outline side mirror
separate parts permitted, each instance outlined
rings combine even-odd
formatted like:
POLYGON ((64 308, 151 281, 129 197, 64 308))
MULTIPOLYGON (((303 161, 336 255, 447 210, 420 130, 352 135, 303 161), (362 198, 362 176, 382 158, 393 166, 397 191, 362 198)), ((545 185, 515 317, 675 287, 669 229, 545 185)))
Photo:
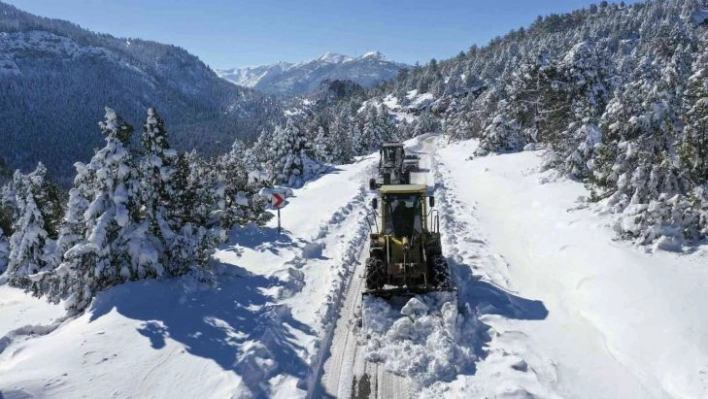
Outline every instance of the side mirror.
POLYGON ((374 210, 377 210, 378 208, 378 198, 373 198, 371 202, 371 205, 374 210))
POLYGON ((435 200, 434 196, 430 196, 429 199, 429 204, 432 209, 435 205, 435 200))

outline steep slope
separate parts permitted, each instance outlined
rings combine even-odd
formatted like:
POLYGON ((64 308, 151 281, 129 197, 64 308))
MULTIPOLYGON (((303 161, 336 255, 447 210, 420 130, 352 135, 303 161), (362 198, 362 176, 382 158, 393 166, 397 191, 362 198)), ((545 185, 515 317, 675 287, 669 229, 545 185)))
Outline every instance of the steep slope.
POLYGON ((236 84, 253 88, 264 93, 283 95, 295 95, 308 93, 315 89, 324 80, 350 80, 366 87, 371 87, 378 83, 395 78, 400 70, 407 66, 389 60, 379 52, 370 52, 356 58, 333 53, 327 53, 314 60, 293 64, 282 62, 266 66, 237 68, 217 71, 218 75, 236 84))
POLYGON ((213 153, 228 147, 235 138, 251 139, 270 119, 277 120, 281 113, 277 102, 258 93, 226 83, 197 58, 178 47, 133 39, 120 39, 90 32, 68 22, 37 17, 0 2, 0 93, 0 120, 4 121, 0 134, 0 155, 6 158, 13 167, 31 168, 39 161, 44 162, 52 173, 66 181, 73 176, 72 164, 77 161, 87 161, 93 150, 102 140, 95 124, 102 118, 104 105, 111 106, 140 130, 148 107, 156 107, 168 121, 173 143, 180 149, 196 148, 202 152, 213 153))

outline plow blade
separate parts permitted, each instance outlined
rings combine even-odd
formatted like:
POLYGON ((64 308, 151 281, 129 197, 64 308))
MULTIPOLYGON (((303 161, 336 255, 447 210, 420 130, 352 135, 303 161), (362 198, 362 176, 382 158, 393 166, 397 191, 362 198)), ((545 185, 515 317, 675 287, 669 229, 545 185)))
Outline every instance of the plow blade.
POLYGON ((384 288, 376 290, 367 290, 362 293, 362 297, 373 296, 385 299, 389 299, 393 297, 413 297, 417 295, 422 295, 434 292, 455 292, 458 290, 454 287, 432 287, 419 286, 415 287, 398 287, 384 288))

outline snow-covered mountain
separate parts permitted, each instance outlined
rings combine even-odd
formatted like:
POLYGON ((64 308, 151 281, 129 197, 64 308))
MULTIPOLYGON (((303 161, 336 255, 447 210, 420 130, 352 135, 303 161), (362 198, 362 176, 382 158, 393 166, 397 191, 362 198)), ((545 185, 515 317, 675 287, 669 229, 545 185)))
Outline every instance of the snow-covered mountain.
POLYGON ((111 106, 139 130, 144 122, 147 108, 154 107, 170 121, 168 127, 174 144, 181 149, 196 148, 202 152, 212 153, 229 147, 235 138, 258 132, 266 119, 282 114, 274 100, 247 88, 238 87, 223 81, 204 63, 181 48, 137 39, 122 39, 91 32, 69 22, 37 17, 0 2, 0 117, 3 127, 0 131, 0 154, 12 168, 33 169, 39 160, 44 162, 55 177, 66 182, 73 177, 73 162, 89 160, 94 148, 103 141, 96 123, 103 118, 104 106, 111 106))
POLYGON ((308 93, 317 87, 323 80, 348 79, 368 88, 379 82, 395 78, 401 69, 406 68, 405 64, 398 63, 390 60, 378 51, 371 51, 359 57, 354 57, 328 52, 313 60, 297 63, 281 62, 265 66, 245 67, 216 71, 219 76, 235 84, 256 89, 267 94, 292 95, 308 93))

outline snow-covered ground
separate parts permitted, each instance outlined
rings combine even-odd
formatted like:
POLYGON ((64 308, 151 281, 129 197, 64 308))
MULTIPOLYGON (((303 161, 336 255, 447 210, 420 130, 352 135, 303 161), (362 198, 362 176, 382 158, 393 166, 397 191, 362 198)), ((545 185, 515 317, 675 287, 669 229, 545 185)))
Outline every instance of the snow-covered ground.
MULTIPOLYGON (((0 397, 120 397, 149 398, 182 397, 288 398, 304 396, 314 379, 310 374, 311 366, 320 358, 319 341, 330 331, 343 289, 353 267, 352 249, 362 248, 367 226, 364 216, 366 186, 376 159, 369 157, 308 183, 296 192, 282 213, 283 234, 277 235, 277 221, 273 220, 264 230, 251 229, 235 230, 229 241, 215 256, 216 289, 187 278, 164 281, 145 281, 122 285, 99 295, 95 304, 87 314, 66 323, 50 334, 26 340, 15 339, 5 348, 0 344, 0 397)), ((62 313, 56 307, 42 304, 7 286, 0 288, 0 337, 25 324, 49 324, 62 313)))
POLYGON ((624 242, 614 242, 610 221, 578 207, 577 198, 588 194, 581 184, 539 173, 540 154, 531 152, 466 160, 473 151, 475 143, 469 142, 450 146, 439 151, 437 169, 444 186, 444 231, 448 236, 448 253, 454 261, 458 283, 468 282, 461 291, 468 291, 469 305, 476 307, 480 321, 489 327, 488 342, 474 375, 460 376, 451 384, 441 384, 430 391, 450 396, 472 397, 525 392, 544 397, 552 396, 592 398, 708 397, 708 322, 703 305, 708 299, 708 268, 705 248, 687 256, 663 252, 648 255, 624 242), (507 292, 499 305, 484 292, 490 288, 507 292))
POLYGON ((689 255, 661 252, 650 254, 615 239, 608 217, 595 214, 576 200, 587 193, 581 184, 539 172, 540 154, 533 152, 469 159, 476 145, 473 141, 446 146, 442 137, 428 136, 408 143, 421 153, 424 172, 414 178, 434 188, 444 245, 458 290, 456 294, 433 294, 396 303, 373 299, 365 305, 365 321, 361 316, 362 261, 366 256, 369 227, 365 219, 372 194, 365 189, 377 159, 371 156, 304 185, 282 211, 283 234, 277 235, 275 219, 264 230, 237 229, 215 257, 216 288, 186 278, 126 284, 101 294, 89 312, 50 331, 35 326, 50 325, 62 315, 59 308, 31 298, 7 286, 0 286, 0 397, 233 397, 237 398, 348 397, 382 397, 467 398, 495 397, 644 398, 655 397, 708 398, 708 320, 702 306, 708 302, 708 253, 702 248, 689 255))

